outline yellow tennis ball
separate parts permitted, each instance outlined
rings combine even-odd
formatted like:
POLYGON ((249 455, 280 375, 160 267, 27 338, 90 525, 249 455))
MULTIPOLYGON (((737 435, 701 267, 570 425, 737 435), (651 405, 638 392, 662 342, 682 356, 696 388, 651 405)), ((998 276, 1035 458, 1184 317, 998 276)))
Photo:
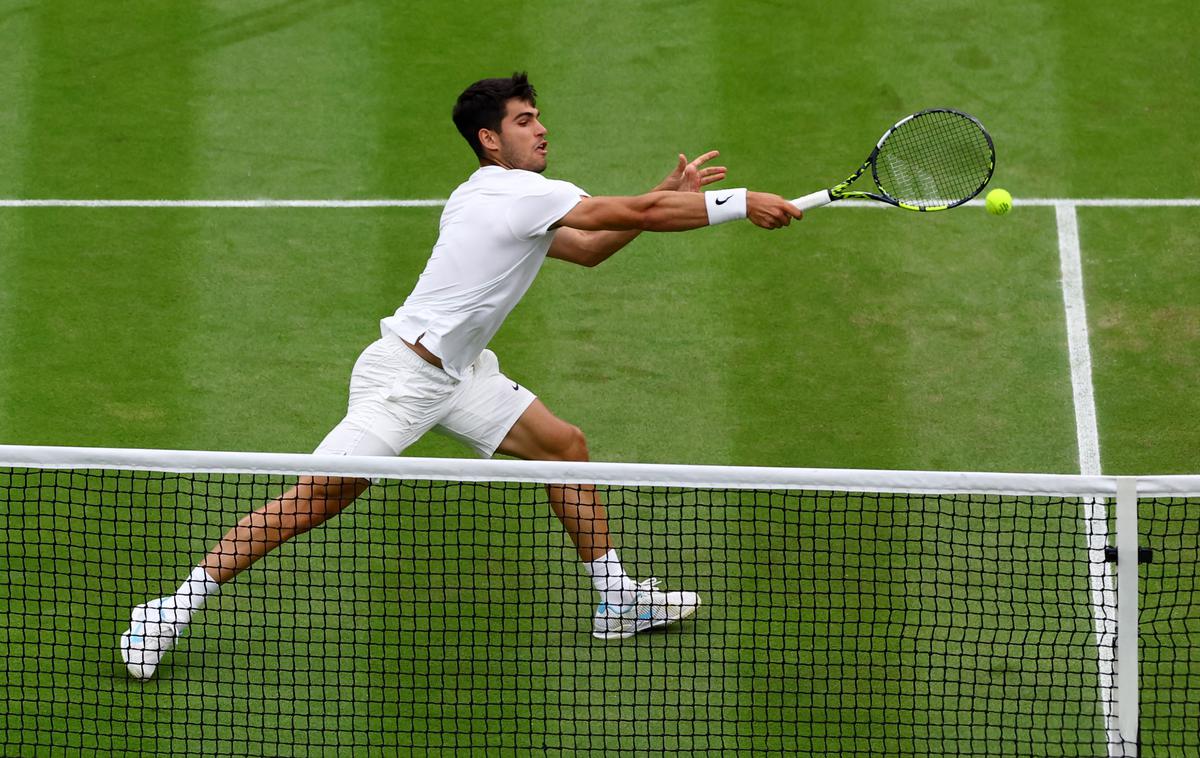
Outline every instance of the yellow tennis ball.
POLYGON ((1003 189, 993 189, 987 194, 985 203, 987 211, 991 214, 996 215, 1003 215, 1009 212, 1012 207, 1012 197, 1010 193, 1003 189))

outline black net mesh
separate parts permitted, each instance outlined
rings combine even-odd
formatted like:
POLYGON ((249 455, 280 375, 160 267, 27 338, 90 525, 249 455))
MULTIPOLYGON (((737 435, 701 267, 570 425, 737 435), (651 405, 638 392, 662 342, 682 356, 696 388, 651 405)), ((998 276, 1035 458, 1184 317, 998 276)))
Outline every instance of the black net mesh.
POLYGON ((979 193, 990 178, 994 160, 992 144, 983 129, 969 117, 952 111, 928 111, 917 115, 897 127, 887 136, 874 162, 875 180, 884 193, 902 203, 923 208, 955 205, 964 202, 979 193))
MULTIPOLYGON (((4 649, 0 754, 311 755, 437 753, 619 752, 640 754, 1101 756, 1108 752, 1103 700, 1110 697, 1099 676, 1095 617, 1114 613, 1098 605, 1091 581, 1108 570, 1086 547, 1078 499, 600 486, 624 565, 635 578, 660 577, 665 589, 696 590, 704 604, 687 620, 617 642, 591 636, 597 597, 540 484, 376 483, 340 516, 292 540, 231 581, 195 617, 151 680, 132 679, 117 647, 133 606, 173 591, 231 524, 291 483, 276 476, 0 469, 0 601, 4 649)), ((1145 755, 1195 752, 1197 723, 1196 518, 1165 502, 1151 532, 1165 542, 1145 583, 1147 624, 1145 755)))
POLYGON ((1140 544, 1151 551, 1149 562, 1140 566, 1139 634, 1140 650, 1140 733, 1144 755, 1200 755, 1200 499, 1177 498, 1139 501, 1140 544))

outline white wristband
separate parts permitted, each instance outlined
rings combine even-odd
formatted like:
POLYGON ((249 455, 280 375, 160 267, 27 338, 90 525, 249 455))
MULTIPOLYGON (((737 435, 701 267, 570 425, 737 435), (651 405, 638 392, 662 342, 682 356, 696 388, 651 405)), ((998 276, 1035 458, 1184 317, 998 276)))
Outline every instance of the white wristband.
POLYGON ((704 192, 709 225, 714 225, 730 221, 743 219, 747 218, 746 188, 737 188, 724 190, 712 190, 704 192))

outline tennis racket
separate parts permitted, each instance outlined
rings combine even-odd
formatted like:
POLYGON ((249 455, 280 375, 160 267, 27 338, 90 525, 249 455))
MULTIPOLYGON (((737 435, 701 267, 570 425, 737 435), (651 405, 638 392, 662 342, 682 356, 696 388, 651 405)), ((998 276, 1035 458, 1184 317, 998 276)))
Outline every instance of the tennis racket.
POLYGON ((910 210, 926 212, 945 210, 963 204, 980 193, 988 183, 994 171, 995 152, 991 136, 977 119, 963 112, 945 108, 920 111, 902 119, 884 133, 869 156, 855 172, 837 186, 812 193, 791 202, 803 211, 846 198, 872 199, 910 210), (864 174, 869 167, 877 192, 853 190, 849 187, 864 174))

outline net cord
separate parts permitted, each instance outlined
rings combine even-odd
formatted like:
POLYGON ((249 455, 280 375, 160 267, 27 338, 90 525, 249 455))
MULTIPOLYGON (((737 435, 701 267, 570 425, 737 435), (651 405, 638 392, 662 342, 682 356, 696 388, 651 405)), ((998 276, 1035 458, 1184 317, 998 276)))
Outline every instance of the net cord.
MULTIPOLYGON (((397 480, 614 484, 644 486, 947 494, 975 494, 1085 497, 1116 497, 1118 477, 1088 475, 716 466, 587 462, 557 462, 401 457, 353 457, 298 454, 0 445, 0 466, 46 469, 111 469, 172 472, 316 475, 397 480)), ((1200 497, 1200 475, 1138 476, 1137 486, 1140 497, 1200 497)))

